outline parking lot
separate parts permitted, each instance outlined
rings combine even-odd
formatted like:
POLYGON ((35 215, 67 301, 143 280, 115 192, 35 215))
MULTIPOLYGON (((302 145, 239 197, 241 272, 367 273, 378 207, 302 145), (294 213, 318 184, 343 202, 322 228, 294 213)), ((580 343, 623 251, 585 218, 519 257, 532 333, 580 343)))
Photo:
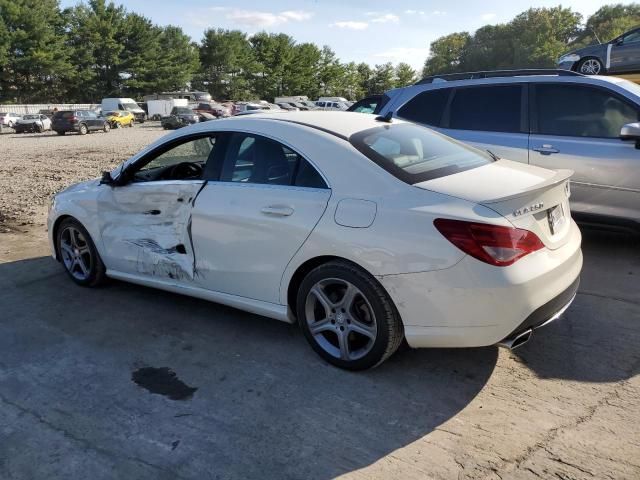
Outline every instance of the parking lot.
POLYGON ((637 429, 640 412, 640 253, 637 236, 584 229, 585 264, 579 294, 562 319, 535 333, 533 340, 513 353, 495 348, 447 350, 401 350, 379 369, 354 374, 328 366, 309 348, 298 328, 215 304, 114 281, 102 289, 81 289, 68 280, 60 265, 49 257, 44 224, 49 196, 67 184, 98 175, 166 132, 153 122, 130 129, 76 136, 2 134, 0 143, 0 333, 0 478, 159 478, 264 478, 323 479, 336 478, 548 478, 571 479, 594 478, 636 479, 640 477, 640 438, 637 429), (131 380, 143 367, 170 368, 184 384, 197 390, 179 400, 152 393, 131 380))

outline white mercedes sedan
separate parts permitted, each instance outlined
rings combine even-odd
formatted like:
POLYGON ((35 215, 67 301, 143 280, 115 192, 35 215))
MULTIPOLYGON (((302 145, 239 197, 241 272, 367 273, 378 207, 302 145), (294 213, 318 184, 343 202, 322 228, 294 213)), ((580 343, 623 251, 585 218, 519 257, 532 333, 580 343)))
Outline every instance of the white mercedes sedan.
POLYGON ((533 330, 558 317, 569 306, 577 291, 582 264, 581 235, 569 212, 569 171, 553 171, 500 159, 415 124, 363 114, 338 112, 292 112, 275 115, 266 113, 197 124, 169 134, 96 180, 76 184, 53 197, 48 221, 49 239, 54 258, 61 262, 72 280, 82 286, 97 286, 108 277, 213 301, 286 322, 297 322, 314 350, 329 363, 355 371, 376 366, 393 354, 404 338, 411 347, 472 347, 499 344, 512 348, 527 341, 533 330))

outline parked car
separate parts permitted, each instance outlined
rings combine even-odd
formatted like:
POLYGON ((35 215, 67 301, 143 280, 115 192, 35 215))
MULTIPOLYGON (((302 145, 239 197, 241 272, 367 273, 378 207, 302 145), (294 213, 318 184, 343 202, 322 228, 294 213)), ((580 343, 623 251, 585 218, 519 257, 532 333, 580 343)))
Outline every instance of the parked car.
POLYGON ((52 119, 52 129, 56 131, 59 135, 63 135, 68 132, 76 132, 81 135, 85 135, 90 132, 101 130, 105 132, 109 132, 110 128, 107 119, 98 116, 94 111, 88 110, 62 110, 56 112, 52 119))
POLYGON ((607 43, 591 45, 565 54, 558 60, 559 68, 571 70, 589 75, 640 72, 640 26, 624 33, 607 43))
POLYGON ((136 101, 130 98, 103 98, 102 101, 101 108, 103 112, 112 111, 117 111, 119 110, 131 112, 139 123, 144 123, 147 118, 146 112, 138 105, 136 101))
POLYGON ((374 367, 392 355, 405 337, 411 347, 470 347, 500 344, 513 348, 528 340, 533 330, 558 317, 575 297, 582 263, 580 232, 570 215, 567 184, 571 171, 554 171, 500 159, 412 123, 355 113, 320 112, 256 114, 194 125, 164 137, 101 178, 74 185, 54 197, 48 220, 48 234, 53 253, 73 281, 82 286, 98 286, 106 276, 214 301, 287 322, 298 322, 311 347, 329 363, 352 370, 374 367))
POLYGON ((35 132, 39 133, 47 130, 51 130, 52 126, 52 122, 46 115, 40 114, 28 114, 19 119, 15 124, 14 127, 16 133, 35 132))
POLYGON ((382 101, 382 95, 372 95, 356 102, 351 105, 346 111, 352 112, 363 113, 376 113, 382 106, 381 99, 382 101))
POLYGON ((218 117, 209 113, 205 112, 197 112, 199 120, 199 122, 204 122, 214 120, 216 120, 218 117))
POLYGON ((147 100, 147 106, 148 118, 159 121, 164 117, 170 115, 174 107, 188 107, 188 99, 172 99, 167 99, 147 100))
POLYGON ((104 112, 103 116, 106 120, 111 128, 133 127, 135 122, 135 117, 131 112, 119 110, 120 111, 112 111, 104 112))
POLYGON ((12 128, 15 124, 21 117, 21 116, 16 113, 10 112, 0 112, 0 124, 7 127, 12 128))
POLYGON ((429 77, 414 85, 386 92, 378 115, 402 118, 432 127, 447 135, 484 150, 488 149, 498 156, 546 168, 575 170, 571 185, 572 209, 576 218, 584 222, 611 225, 634 229, 640 228, 640 151, 636 147, 640 134, 640 86, 620 78, 600 76, 586 76, 570 71, 523 70, 518 71, 478 72, 429 77))
POLYGON ((288 105, 290 105, 296 108, 301 111, 305 111, 314 110, 316 109, 315 105, 312 107, 308 105, 301 102, 288 102, 288 105))
POLYGON ((236 115, 248 111, 254 111, 269 110, 268 106, 259 103, 247 102, 238 102, 234 104, 233 115, 236 115))
POLYGON ((230 110, 222 104, 211 102, 209 103, 201 103, 197 104, 193 110, 197 113, 206 113, 214 116, 218 118, 230 116, 230 110))
POLYGON ((199 117, 193 110, 187 107, 173 107, 170 116, 162 117, 161 122, 161 126, 165 129, 177 129, 195 123, 199 123, 199 117))

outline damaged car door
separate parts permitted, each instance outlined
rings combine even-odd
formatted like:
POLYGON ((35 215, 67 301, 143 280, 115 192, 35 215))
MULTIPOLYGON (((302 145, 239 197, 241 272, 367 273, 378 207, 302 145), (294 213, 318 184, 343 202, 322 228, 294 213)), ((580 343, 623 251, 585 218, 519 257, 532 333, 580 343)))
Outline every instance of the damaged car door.
POLYGON ((191 214, 193 201, 204 183, 203 176, 204 168, 215 150, 215 136, 210 133, 204 136, 183 138, 157 148, 127 167, 114 185, 105 185, 98 199, 100 230, 106 265, 112 270, 136 276, 152 277, 158 280, 189 282, 193 280, 195 259, 191 239, 191 214))

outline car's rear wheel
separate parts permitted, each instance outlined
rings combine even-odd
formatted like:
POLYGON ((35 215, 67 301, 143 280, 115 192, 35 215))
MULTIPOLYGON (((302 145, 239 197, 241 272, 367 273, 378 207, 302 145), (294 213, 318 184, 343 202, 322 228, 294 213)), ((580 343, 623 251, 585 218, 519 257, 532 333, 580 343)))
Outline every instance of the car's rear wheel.
POLYGON ((404 335, 401 319, 392 301, 381 285, 371 275, 354 265, 344 261, 332 261, 316 268, 307 275, 298 289, 296 311, 302 331, 314 350, 323 358, 330 363, 341 368, 352 370, 361 370, 377 366, 393 354, 399 346, 404 335))
POLYGON ((74 219, 70 218, 64 220, 58 229, 56 243, 58 255, 67 273, 73 281, 79 285, 93 287, 103 283, 105 279, 105 267, 90 236, 84 227, 74 219))
POLYGON ((578 72, 587 75, 597 75, 603 72, 603 64, 599 59, 595 58, 585 58, 579 63, 578 68, 578 72))
POLYGON ((81 135, 85 135, 88 133, 88 129, 86 125, 85 124, 81 124, 79 127, 79 134, 81 135))
POLYGON ((13 121, 9 120, 11 121, 8 121, 7 126, 10 128, 14 128, 14 124, 13 121))
POLYGON ((110 126, 108 122, 105 122, 103 125, 103 131, 106 133, 110 131, 110 126))

